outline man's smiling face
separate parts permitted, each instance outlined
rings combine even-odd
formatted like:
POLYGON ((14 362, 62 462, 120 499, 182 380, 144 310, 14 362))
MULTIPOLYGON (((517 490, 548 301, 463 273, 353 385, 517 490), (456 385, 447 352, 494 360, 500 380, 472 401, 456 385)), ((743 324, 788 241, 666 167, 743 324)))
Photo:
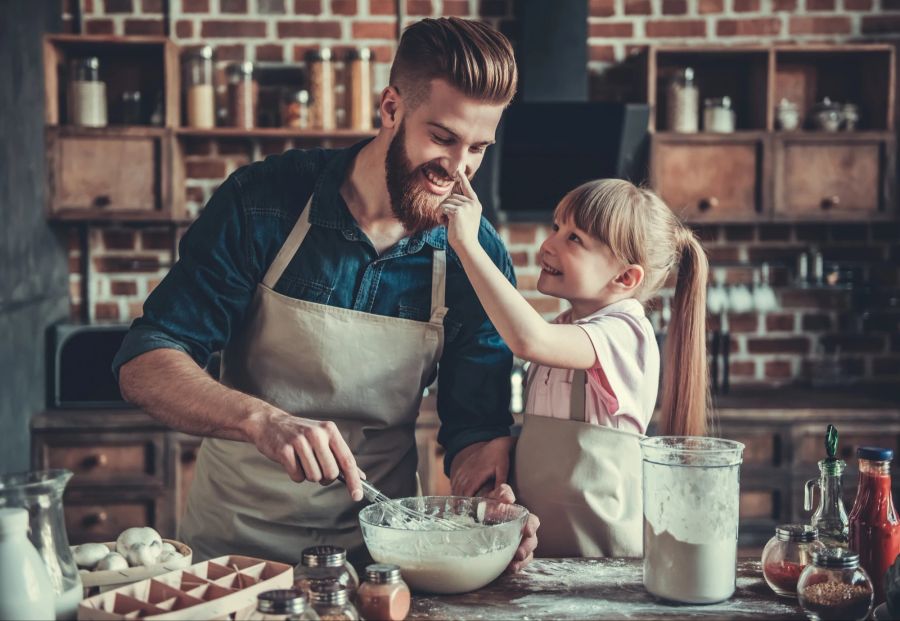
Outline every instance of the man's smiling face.
POLYGON ((494 135, 505 105, 482 102, 469 98, 443 80, 436 79, 431 82, 430 94, 413 110, 405 109, 388 150, 385 164, 387 185, 394 214, 409 232, 416 232, 432 228, 441 224, 439 206, 454 190, 456 174, 464 174, 470 179, 480 165, 487 147, 494 143, 494 135))

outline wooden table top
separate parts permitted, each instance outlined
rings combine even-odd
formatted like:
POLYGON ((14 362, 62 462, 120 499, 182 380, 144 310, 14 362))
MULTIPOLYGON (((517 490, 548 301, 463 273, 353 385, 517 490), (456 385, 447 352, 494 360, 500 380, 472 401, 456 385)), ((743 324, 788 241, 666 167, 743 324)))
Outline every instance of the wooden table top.
POLYGON ((490 585, 476 592, 454 596, 414 596, 409 620, 428 621, 440 619, 458 619, 490 621, 504 619, 653 619, 668 618, 691 619, 805 619, 796 600, 776 596, 763 581, 759 562, 754 560, 739 560, 736 593, 725 603, 706 605, 678 605, 664 603, 647 594, 642 583, 642 561, 638 559, 541 559, 534 561, 520 574, 503 576, 490 585))

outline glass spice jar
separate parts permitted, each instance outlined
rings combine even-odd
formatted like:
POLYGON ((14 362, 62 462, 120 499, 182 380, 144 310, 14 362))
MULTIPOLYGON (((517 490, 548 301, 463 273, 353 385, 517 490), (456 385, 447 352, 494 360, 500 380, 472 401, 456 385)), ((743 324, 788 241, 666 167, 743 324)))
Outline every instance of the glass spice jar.
POLYGON ((282 92, 281 105, 281 123, 283 127, 288 127, 302 129, 308 128, 310 123, 309 118, 309 92, 304 89, 298 90, 286 89, 282 92))
POLYGON ((336 126, 335 87, 335 71, 330 48, 322 48, 307 53, 306 57, 309 75, 310 95, 311 99, 310 114, 311 126, 316 129, 333 130, 336 126))
POLYGON ((361 617, 354 605, 350 601, 349 591, 343 586, 334 581, 317 581, 312 584, 310 600, 315 611, 322 621, 360 621, 361 617))
POLYGON ((361 616, 365 619, 376 619, 386 621, 403 621, 409 613, 411 598, 409 587, 403 580, 399 566, 388 564, 373 564, 366 567, 366 581, 361 584, 357 592, 357 602, 361 616))
POLYGON ((257 610, 248 617, 248 621, 316 621, 320 618, 309 603, 308 596, 293 589, 278 589, 260 593, 257 597, 257 610))
POLYGON ((823 551, 812 553, 813 561, 802 573, 798 582, 798 597, 800 605, 809 619, 813 621, 864 621, 872 610, 874 592, 872 583, 865 571, 859 564, 859 555, 844 548, 827 548, 823 551))
POLYGON ((690 66, 681 71, 670 81, 667 92, 668 99, 667 106, 667 130, 682 133, 696 133, 698 129, 699 101, 699 90, 694 81, 694 70, 690 66))
POLYGON ((348 53, 347 62, 349 66, 349 83, 347 89, 348 97, 350 104, 350 125, 352 129, 364 131, 372 129, 373 105, 371 65, 371 50, 365 47, 353 50, 348 53))
POLYGON ((766 545, 762 554, 762 569, 765 580, 776 594, 787 597, 797 597, 797 583, 802 572, 811 562, 812 553, 824 550, 824 546, 818 541, 818 531, 815 527, 805 524, 783 524, 776 527, 775 534, 766 545))
POLYGON ((229 126, 247 129, 255 128, 256 123, 258 100, 258 85, 254 77, 254 67, 252 62, 244 62, 230 65, 227 70, 228 82, 228 98, 229 126))
POLYGON ((107 116, 106 85, 99 77, 100 65, 97 56, 71 60, 68 90, 68 104, 69 120, 72 125, 90 127, 105 127, 108 121, 107 116))
POLYGON ((215 124, 215 95, 213 79, 213 52, 210 46, 203 47, 187 55, 185 59, 185 74, 184 79, 187 87, 186 96, 187 126, 197 128, 213 128, 215 124))
POLYGON ((732 108, 731 98, 727 96, 719 98, 708 98, 704 100, 704 105, 703 128, 705 132, 718 133, 733 133, 735 130, 735 112, 732 108))
POLYGON ((337 546, 323 545, 306 548, 302 551, 300 564, 295 567, 294 574, 294 588, 302 592, 310 593, 312 584, 318 581, 333 581, 347 589, 352 598, 359 586, 359 579, 354 568, 347 561, 346 550, 337 546))

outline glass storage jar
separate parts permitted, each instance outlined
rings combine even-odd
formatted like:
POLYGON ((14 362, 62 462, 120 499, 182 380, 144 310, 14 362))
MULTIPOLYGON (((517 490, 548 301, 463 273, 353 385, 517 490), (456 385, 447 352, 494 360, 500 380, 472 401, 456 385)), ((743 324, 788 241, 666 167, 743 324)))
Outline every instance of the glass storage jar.
POLYGON ((71 60, 68 93, 68 104, 69 120, 72 125, 90 127, 105 127, 108 121, 107 114, 106 85, 99 77, 100 65, 97 56, 71 60))
POLYGON ((374 110, 372 89, 371 58, 371 50, 365 47, 349 51, 347 58, 349 79, 347 91, 350 111, 350 125, 352 129, 364 131, 372 129, 372 119, 374 110))
POLYGON ((301 555, 301 563, 294 568, 294 588, 301 592, 310 593, 312 583, 318 581, 334 581, 347 589, 351 597, 354 596, 359 585, 359 579, 353 567, 347 561, 346 550, 338 546, 322 545, 304 549, 301 555))
POLYGON ((309 92, 306 90, 286 89, 282 92, 281 105, 281 123, 283 127, 288 127, 302 129, 308 128, 310 123, 309 118, 309 92))
POLYGON ((684 133, 696 133, 698 129, 699 103, 699 90, 694 81, 694 71, 692 67, 687 67, 674 76, 669 84, 667 92, 667 130, 684 133))
POLYGON ((311 599, 312 606, 322 621, 359 621, 361 618, 358 611, 350 601, 349 591, 343 586, 333 581, 317 581, 312 584, 311 599))
POLYGON ((864 621, 872 611, 873 597, 873 586, 871 580, 859 563, 859 555, 844 548, 827 548, 812 555, 813 562, 802 572, 798 584, 798 596, 799 602, 807 617, 813 621, 864 621))
POLYGON ((357 602, 361 616, 365 619, 378 619, 384 621, 403 621, 409 612, 411 599, 409 586, 402 579, 400 568, 396 565, 388 564, 373 564, 366 567, 366 581, 361 584, 357 592, 357 602))
POLYGON ((213 128, 215 124, 215 96, 213 76, 213 54, 211 46, 204 46, 186 55, 184 65, 184 82, 186 86, 186 100, 187 126, 197 128, 213 128))
POLYGON ((258 101, 258 85, 254 77, 254 67, 252 62, 244 62, 230 65, 227 70, 228 84, 228 99, 229 125, 236 128, 251 129, 256 126, 256 121, 258 101))
POLYGON ((335 79, 335 71, 330 48, 322 48, 307 53, 306 57, 309 75, 310 95, 311 99, 310 114, 311 126, 316 129, 329 130, 336 128, 335 79))
POLYGON ((719 98, 708 98, 704 100, 704 105, 703 128, 705 132, 720 133, 733 133, 735 130, 735 112, 732 108, 731 98, 727 96, 719 98))
POLYGON ((767 583, 776 594, 787 597, 797 597, 797 583, 802 572, 812 561, 812 553, 824 550, 824 546, 818 541, 818 532, 816 528, 807 524, 783 524, 776 527, 775 534, 765 546, 761 559, 763 574, 767 583))
POLYGON ((279 589, 262 592, 257 597, 257 610, 248 617, 248 621, 317 621, 319 617, 310 605, 307 594, 291 589, 279 589))

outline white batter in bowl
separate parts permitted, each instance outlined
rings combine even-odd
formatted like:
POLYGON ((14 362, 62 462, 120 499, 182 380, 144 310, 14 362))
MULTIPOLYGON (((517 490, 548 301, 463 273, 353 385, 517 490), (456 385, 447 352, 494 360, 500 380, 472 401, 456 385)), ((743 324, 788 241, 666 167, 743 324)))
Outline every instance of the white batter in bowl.
POLYGON ((499 502, 491 499, 448 496, 428 496, 398 499, 372 505, 362 510, 359 515, 364 540, 373 559, 378 562, 398 565, 406 582, 414 591, 445 594, 463 593, 479 589, 496 579, 510 563, 521 540, 521 535, 528 512, 524 507, 499 502), (467 527, 459 530, 449 530, 426 518, 416 520, 403 517, 400 511, 389 507, 393 503, 433 516, 446 518, 467 527))

